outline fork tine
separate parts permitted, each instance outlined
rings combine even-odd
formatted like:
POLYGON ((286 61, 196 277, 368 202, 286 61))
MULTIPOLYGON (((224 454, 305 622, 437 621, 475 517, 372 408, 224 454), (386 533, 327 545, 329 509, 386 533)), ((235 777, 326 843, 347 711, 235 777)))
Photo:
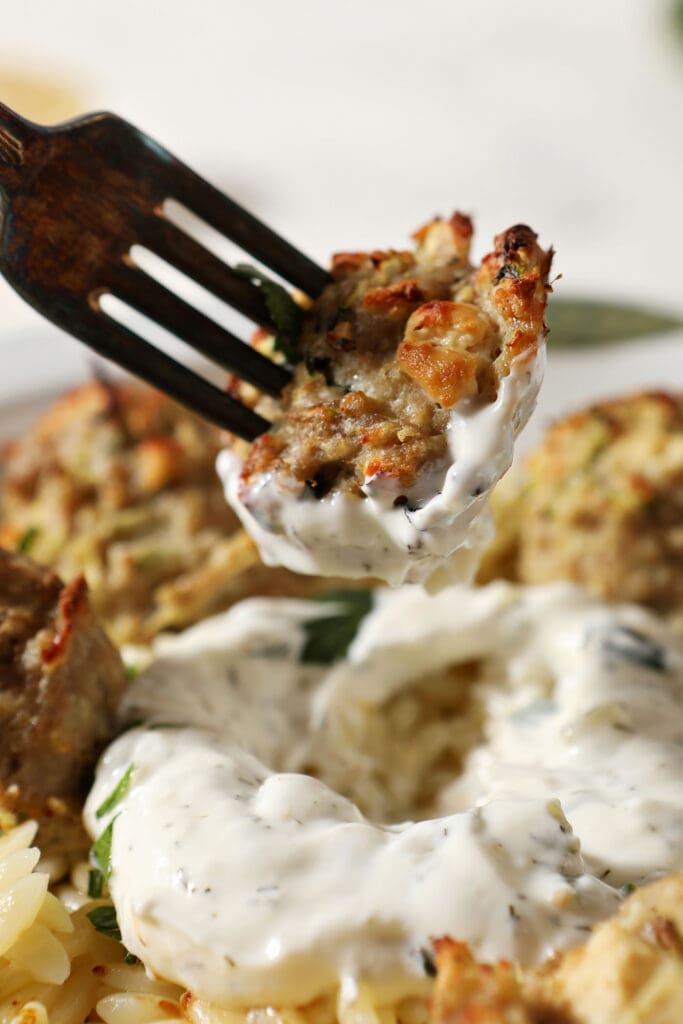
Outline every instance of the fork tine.
POLYGON ((84 312, 80 307, 77 314, 69 318, 69 331, 94 350, 168 395, 198 415, 249 441, 268 431, 272 425, 260 416, 170 357, 100 310, 84 312))
POLYGON ((170 198, 174 198, 234 242, 260 262, 264 264, 312 298, 317 298, 330 280, 327 272, 251 214, 179 161, 175 161, 167 169, 169 173, 170 198))
POLYGON ((291 378, 289 371, 266 357, 177 296, 132 263, 122 263, 110 281, 112 293, 223 367, 234 372, 267 393, 277 397, 291 378))
POLYGON ((273 330, 274 326, 262 295, 257 287, 236 272, 207 249, 192 238, 161 214, 156 214, 140 219, 138 227, 140 244, 147 247, 245 316, 268 330, 273 330))

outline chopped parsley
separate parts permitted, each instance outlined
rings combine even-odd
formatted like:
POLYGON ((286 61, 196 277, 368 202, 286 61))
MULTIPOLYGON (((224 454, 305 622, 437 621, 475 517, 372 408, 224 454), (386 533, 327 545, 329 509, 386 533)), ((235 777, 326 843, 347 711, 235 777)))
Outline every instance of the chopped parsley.
POLYGON ((86 915, 98 932, 118 941, 121 942, 121 933, 118 924, 115 908, 111 905, 104 905, 88 911, 86 915))
POLYGON ((132 664, 126 664, 125 667, 125 674, 127 681, 131 682, 137 678, 140 673, 140 669, 136 665, 132 664))
POLYGON ((19 552, 26 555, 38 536, 40 531, 37 527, 31 526, 24 532, 17 545, 19 552))
MULTIPOLYGON (((117 919, 115 908, 111 905, 103 905, 88 911, 86 915, 98 932, 120 943, 122 938, 117 919)), ((134 964, 139 962, 137 957, 126 950, 125 955, 125 963, 134 964)))
POLYGON ((113 818, 92 846, 92 855, 102 873, 105 882, 109 882, 112 873, 111 854, 111 849, 113 832, 113 828, 116 818, 113 818))
POLYGON ((658 672, 666 672, 668 667, 666 650, 658 643, 645 634, 628 626, 619 625, 614 627, 605 634, 602 640, 602 648, 608 654, 643 668, 658 672))
POLYGON ((97 819, 100 819, 108 813, 121 801, 128 791, 135 766, 131 763, 111 794, 105 799, 97 809, 95 813, 97 819))
POLYGON ((304 623, 305 642, 300 657, 301 663, 330 664, 345 657, 362 621, 372 608, 373 602, 373 595, 371 590, 341 590, 327 593, 315 599, 322 603, 332 603, 338 607, 330 614, 309 620, 304 623))
POLYGON ((275 350, 281 352, 289 363, 297 362, 300 357, 297 346, 302 327, 303 312, 286 289, 279 283, 271 279, 260 270, 248 264, 238 264, 234 269, 239 275, 249 280, 258 287, 263 296, 268 313, 277 332, 275 339, 275 350))
POLYGON ((88 871, 88 885, 87 894, 90 899, 98 899, 102 897, 104 878, 102 873, 99 869, 95 868, 88 871))

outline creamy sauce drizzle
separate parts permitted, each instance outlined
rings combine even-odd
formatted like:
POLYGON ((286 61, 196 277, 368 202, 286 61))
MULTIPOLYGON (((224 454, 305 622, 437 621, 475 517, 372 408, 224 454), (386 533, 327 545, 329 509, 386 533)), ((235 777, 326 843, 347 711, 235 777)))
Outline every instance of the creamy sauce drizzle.
POLYGON ((321 614, 321 605, 287 600, 253 600, 158 646, 159 658, 130 689, 129 710, 148 721, 114 742, 102 759, 85 811, 88 829, 97 836, 114 817, 111 889, 124 942, 152 971, 224 1005, 305 1001, 335 987, 341 979, 371 980, 390 998, 426 985, 421 950, 442 933, 468 941, 482 958, 514 957, 527 964, 583 940, 590 925, 616 909, 619 884, 683 866, 683 651, 660 624, 636 608, 608 609, 568 585, 524 589, 498 584, 478 590, 455 586, 430 597, 419 587, 379 594, 344 662, 328 669, 298 663, 305 619, 321 614), (346 754, 332 743, 329 725, 362 712, 380 715, 387 700, 437 669, 479 662, 479 690, 487 712, 484 743, 470 753, 462 776, 439 793, 440 817, 393 825, 367 821, 353 802, 299 769, 323 735, 323 758, 331 765, 346 754), (132 764, 131 788, 111 813, 98 821, 94 812, 132 764))
POLYGON ((250 491, 247 508, 241 497, 242 460, 229 448, 220 453, 216 468, 223 483, 226 497, 257 544, 265 564, 285 566, 297 573, 356 578, 371 577, 381 579, 396 587, 405 582, 424 582, 438 571, 443 576, 439 582, 470 579, 492 533, 487 506, 492 488, 512 464, 514 440, 533 410, 545 367, 545 349, 542 343, 532 364, 513 365, 510 374, 502 379, 496 401, 485 406, 469 401, 456 404, 449 422, 449 461, 431 469, 407 495, 408 505, 394 507, 395 491, 381 486, 371 477, 364 481, 365 500, 334 491, 320 499, 301 493, 296 481, 288 491, 282 480, 271 475, 250 491))

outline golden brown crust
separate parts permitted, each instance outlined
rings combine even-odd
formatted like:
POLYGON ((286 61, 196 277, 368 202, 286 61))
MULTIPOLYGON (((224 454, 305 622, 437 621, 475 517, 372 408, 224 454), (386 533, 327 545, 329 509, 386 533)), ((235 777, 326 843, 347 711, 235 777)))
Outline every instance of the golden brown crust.
POLYGON ((462 399, 480 396, 495 398, 497 382, 494 367, 494 360, 499 353, 499 340, 491 322, 477 306, 471 303, 436 300, 420 306, 407 322, 404 336, 397 350, 397 363, 401 370, 419 384, 435 402, 447 410, 462 399))
POLYGON ((332 263, 333 282, 305 316, 300 345, 302 358, 278 408, 268 399, 255 405, 276 422, 272 433, 246 450, 240 499, 250 508, 249 489, 265 474, 275 474, 287 492, 302 493, 309 487, 318 497, 335 488, 361 498, 367 480, 386 481, 398 494, 415 486, 424 470, 438 466, 448 455, 448 410, 461 400, 494 401, 501 376, 507 375, 514 359, 532 359, 546 334, 543 321, 552 253, 541 250, 531 229, 518 225, 497 237, 494 250, 475 272, 468 261, 473 224, 464 214, 456 213, 449 220, 437 219, 415 232, 416 252, 383 251, 337 254, 332 263))
POLYGON ((446 937, 434 941, 434 947, 437 972, 437 981, 431 1007, 431 1021, 435 1024, 532 1024, 536 1019, 525 1004, 523 988, 512 965, 506 961, 490 964, 477 961, 467 945, 446 937))
POLYGON ((548 281, 553 255, 552 248, 545 252, 538 247, 536 234, 526 225, 516 225, 496 237, 493 251, 485 257, 475 276, 475 288, 483 307, 498 325, 503 340, 499 371, 500 377, 508 372, 513 359, 523 358, 526 362, 535 356, 540 342, 546 335, 544 316, 550 286, 548 281))
POLYGON ((532 970, 516 969, 504 961, 492 965, 478 962, 466 945, 449 939, 438 940, 435 944, 437 975, 431 1015, 432 1024, 567 1024, 677 1024, 683 1012, 683 873, 672 874, 633 893, 616 915, 595 928, 588 942, 532 970))

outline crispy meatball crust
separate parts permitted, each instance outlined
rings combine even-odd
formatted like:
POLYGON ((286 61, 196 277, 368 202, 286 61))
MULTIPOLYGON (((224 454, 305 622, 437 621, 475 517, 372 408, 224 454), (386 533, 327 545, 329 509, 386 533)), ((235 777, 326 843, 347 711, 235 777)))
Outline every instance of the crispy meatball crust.
POLYGON ((663 614, 680 614, 683 610, 683 396, 656 392, 646 392, 598 404, 556 423, 528 461, 526 485, 522 494, 519 533, 518 573, 520 580, 531 584, 566 578, 581 583, 599 597, 642 603, 663 614))
POLYGON ((422 471, 447 457, 449 410, 463 399, 494 401, 500 379, 509 373, 512 360, 532 360, 545 333, 543 321, 552 253, 541 250, 531 229, 519 224, 497 236, 494 249, 475 270, 468 261, 472 226, 468 217, 456 212, 450 220, 437 219, 415 233, 416 251, 383 251, 337 254, 332 262, 332 282, 306 315, 300 343, 301 360, 279 406, 265 399, 256 406, 276 421, 274 429, 257 440, 245 454, 240 499, 250 508, 249 491, 268 475, 280 478, 287 489, 323 496, 335 489, 363 499, 362 485, 369 479, 385 481, 399 493, 414 487, 422 471))
POLYGON ((675 1024, 683 1012, 683 874, 671 874, 634 893, 615 916, 595 928, 588 942, 554 958, 539 968, 523 971, 504 961, 495 964, 479 963, 465 944, 446 938, 435 941, 437 977, 431 1012, 431 1024, 627 1024, 675 1024))
POLYGON ((5 810, 40 820, 61 819, 80 833, 80 810, 97 756, 114 734, 118 702, 125 686, 125 672, 120 656, 94 617, 83 576, 66 585, 52 572, 17 554, 0 548, 0 717, 2 740, 0 747, 0 803, 5 810))

